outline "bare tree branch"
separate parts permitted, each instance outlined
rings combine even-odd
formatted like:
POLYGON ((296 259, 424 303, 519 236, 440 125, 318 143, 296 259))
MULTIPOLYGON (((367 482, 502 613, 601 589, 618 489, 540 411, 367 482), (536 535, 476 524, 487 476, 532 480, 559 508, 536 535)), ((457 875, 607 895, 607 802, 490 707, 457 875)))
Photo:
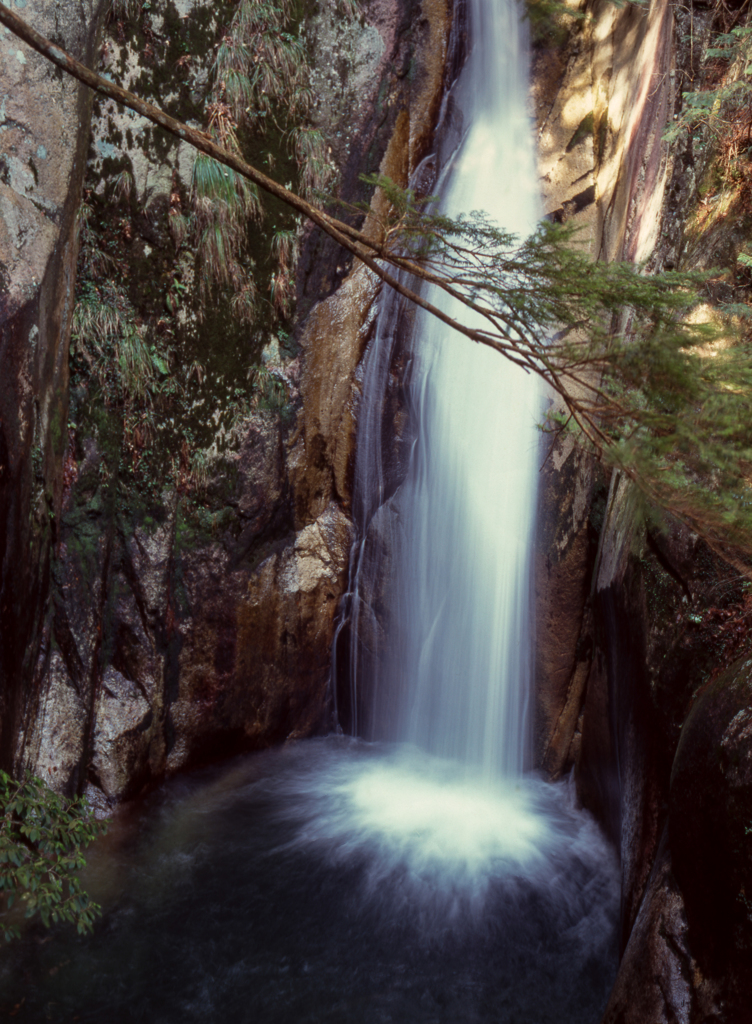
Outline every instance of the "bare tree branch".
MULTIPOLYGON (((207 135, 172 117, 159 108, 97 74, 39 33, 0 0, 0 22, 44 57, 88 87, 147 118, 180 140, 184 141, 252 182, 260 188, 303 215, 363 263, 385 283, 411 302, 430 313, 448 326, 476 342, 490 347, 504 355, 508 355, 507 348, 494 339, 457 321, 385 270, 376 260, 381 259, 400 268, 400 262, 393 258, 366 234, 331 216, 273 180, 229 151, 219 146, 207 135)), ((410 269, 412 273, 425 277, 414 264, 410 269)))

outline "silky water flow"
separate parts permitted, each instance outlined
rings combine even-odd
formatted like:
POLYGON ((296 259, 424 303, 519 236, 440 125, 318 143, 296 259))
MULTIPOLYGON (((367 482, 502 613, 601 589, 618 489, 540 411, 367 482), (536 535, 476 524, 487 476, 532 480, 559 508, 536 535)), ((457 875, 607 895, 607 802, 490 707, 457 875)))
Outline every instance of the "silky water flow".
MULTIPOLYGON (((615 973, 619 874, 613 853, 591 817, 577 809, 568 783, 550 784, 526 771, 533 643, 531 568, 541 399, 535 380, 494 354, 420 316, 415 327, 409 370, 412 450, 406 479, 397 487, 382 448, 382 412, 400 307, 386 299, 367 357, 360 424, 355 511, 360 537, 353 551, 346 619, 352 646, 337 644, 339 712, 353 734, 300 743, 171 781, 115 826, 93 854, 85 883, 106 910, 92 938, 31 930, 0 966, 0 1006, 20 1021, 159 1022, 399 1024, 598 1024, 615 973)), ((516 9, 510 0, 473 0, 469 16, 475 43, 451 102, 464 114, 439 186, 447 213, 481 208, 506 229, 525 234, 540 215, 526 97, 526 67, 516 9)))
MULTIPOLYGON (((526 763, 533 629, 530 561, 535 518, 541 400, 538 380, 488 348, 469 341, 423 311, 414 330, 409 393, 415 441, 407 479, 386 502, 379 414, 395 335, 395 316, 389 309, 381 322, 364 383, 364 430, 359 431, 356 505, 363 563, 354 567, 352 613, 356 616, 350 659, 353 704, 365 709, 353 731, 410 743, 439 756, 478 766, 487 779, 518 777, 526 763), (362 629, 368 638, 369 597, 378 591, 380 574, 388 576, 386 637, 362 644, 362 629), (375 541, 388 551, 390 570, 371 556, 375 541)), ((524 237, 534 228, 540 214, 530 123, 527 115, 526 62, 513 5, 479 0, 472 10, 478 44, 453 98, 469 128, 439 181, 443 211, 452 216, 481 209, 506 230, 524 237)), ((468 322, 468 309, 436 289, 429 299, 456 320, 468 322)))

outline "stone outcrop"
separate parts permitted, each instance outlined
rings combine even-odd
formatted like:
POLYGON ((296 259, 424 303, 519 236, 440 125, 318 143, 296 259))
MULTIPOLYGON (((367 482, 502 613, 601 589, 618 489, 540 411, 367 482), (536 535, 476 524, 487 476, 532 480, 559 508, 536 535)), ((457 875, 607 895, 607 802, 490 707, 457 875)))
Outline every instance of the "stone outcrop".
MULTIPOLYGON (((639 260, 646 258, 655 245, 670 161, 668 147, 660 140, 673 102, 673 36, 670 4, 656 1, 646 9, 598 3, 583 23, 570 23, 570 39, 565 47, 538 45, 533 60, 533 92, 539 129, 539 164, 546 216, 555 221, 576 223, 579 243, 588 242, 593 258, 639 260)), ((564 440, 545 455, 541 475, 540 528, 536 564, 536 591, 538 596, 537 759, 554 777, 572 765, 580 754, 582 709, 593 648, 589 597, 607 486, 603 473, 564 440)))
MULTIPOLYGON (((692 740, 689 725, 694 718, 709 680, 743 651, 748 637, 749 603, 742 577, 685 527, 669 520, 661 530, 645 526, 632 485, 617 475, 611 482, 591 600, 593 656, 581 714, 576 770, 580 798, 603 822, 620 850, 622 873, 622 965, 605 1021, 637 1024, 646 1019, 660 1021, 741 1020, 728 1005, 713 1018, 716 996, 730 984, 730 964, 702 964, 697 939, 701 931, 688 925, 688 907, 710 885, 707 873, 690 878, 682 865, 696 863, 697 843, 679 839, 670 821, 676 796, 675 780, 683 760, 695 763, 695 756, 680 753, 692 740)), ((687 815, 697 827, 715 833, 718 825, 699 802, 698 776, 684 791, 687 815)), ((723 780, 716 780, 713 799, 723 817, 723 780)), ((727 675, 710 687, 726 692, 727 675)), ((718 869, 725 877, 729 863, 718 869)))
POLYGON ((751 984, 752 910, 746 893, 752 865, 752 844, 748 841, 752 808, 752 691, 750 658, 743 658, 700 689, 683 724, 671 774, 668 817, 641 903, 627 942, 617 982, 604 1018, 604 1024, 641 1024, 646 1020, 687 1024, 711 1020, 740 1024, 747 1019, 751 984))
MULTIPOLYGON (((734 858, 721 842, 713 874, 693 869, 703 861, 699 845, 676 824, 682 804, 686 821, 711 840, 738 825, 728 803, 728 779, 716 778, 711 799, 699 801, 700 776, 687 771, 688 762, 698 767, 696 725, 701 705, 709 712, 708 683, 747 648, 749 608, 742 574, 713 553, 700 538, 668 517, 661 526, 647 525, 636 495, 626 481, 613 479, 593 591, 595 658, 583 714, 583 740, 579 771, 581 793, 590 806, 611 804, 607 819, 614 823, 622 857, 624 957, 606 1021, 721 1021, 737 1024, 747 1017, 743 993, 749 994, 749 971, 732 955, 720 957, 716 950, 746 949, 742 901, 724 921, 698 923, 707 890, 732 875, 734 858)), ((632 190, 631 212, 623 215, 626 233, 622 253, 636 252, 656 268, 703 265, 702 246, 687 246, 687 229, 697 197, 697 175, 706 159, 703 140, 687 138, 672 146, 661 179, 665 183, 660 210, 648 188, 659 162, 649 157, 632 190)), ((673 79, 696 75, 700 40, 708 39, 713 14, 695 10, 692 26, 687 12, 678 12, 671 62, 661 70, 666 99, 654 94, 645 108, 648 122, 636 135, 647 132, 648 145, 681 104, 673 79), (691 27, 695 47, 687 45, 687 28, 691 27)), ((728 674, 710 684, 712 693, 733 681, 728 674)), ((743 701, 737 691, 735 713, 743 714, 743 701)))
MULTIPOLYGON (((571 768, 590 656, 589 649, 579 643, 587 613, 587 601, 597 535, 589 522, 594 475, 593 466, 568 442, 543 446, 539 488, 538 527, 535 556, 536 632, 536 687, 535 754, 537 762, 554 778, 571 768)), ((595 152, 591 127, 593 103, 592 45, 589 34, 570 20, 562 31, 570 37, 543 38, 532 50, 532 92, 538 129, 538 163, 545 216, 557 221, 574 218, 593 251, 595 204, 595 152)))
POLYGON ((668 824, 674 873, 684 895, 689 942, 698 967, 692 993, 708 1019, 705 1004, 713 986, 719 1019, 742 1021, 748 1013, 752 978, 752 903, 749 893, 752 865, 752 661, 747 656, 698 692, 683 726, 672 769, 668 824))
POLYGON ((691 980, 695 967, 687 939, 687 925, 683 899, 673 874, 667 841, 664 835, 651 875, 646 893, 623 955, 619 974, 603 1019, 603 1024, 637 1024, 646 1021, 674 1021, 678 1024, 690 1024, 692 1007, 691 980))

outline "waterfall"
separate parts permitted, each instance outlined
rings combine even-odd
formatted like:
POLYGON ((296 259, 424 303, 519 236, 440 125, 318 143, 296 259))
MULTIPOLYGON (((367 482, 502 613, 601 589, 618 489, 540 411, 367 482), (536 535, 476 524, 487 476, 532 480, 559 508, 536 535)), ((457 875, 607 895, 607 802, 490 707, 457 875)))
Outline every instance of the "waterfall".
MULTIPOLYGON (((620 867, 593 819, 577 807, 572 786, 524 774, 533 640, 530 552, 536 505, 538 392, 536 383, 502 357, 418 315, 409 351, 402 344, 410 311, 385 294, 378 331, 366 356, 359 427, 354 512, 360 539, 352 551, 349 595, 335 646, 340 716, 355 738, 339 734, 293 743, 170 780, 116 822, 90 862, 86 889, 105 906, 105 926, 75 940, 60 930, 41 943, 35 933, 0 966, 0 1003, 21 1008, 22 1020, 161 1021, 167 1024, 264 1021, 384 1024, 388 1021, 565 1024, 599 1024, 616 971, 620 867), (403 388, 411 421, 397 439, 391 429, 403 388)), ((506 229, 525 234, 539 215, 522 45, 513 0, 470 0, 475 45, 455 91, 464 129, 455 123, 439 191, 447 213, 483 208, 506 229)))
MULTIPOLYGON (((408 407, 415 437, 407 478, 390 496, 382 446, 382 405, 396 333, 400 326, 399 303, 390 296, 367 358, 356 468, 356 516, 361 534, 352 565, 350 680, 353 729, 373 738, 410 742, 433 754, 480 767, 486 777, 519 775, 526 763, 533 634, 530 556, 535 515, 538 462, 536 422, 541 418, 538 382, 498 354, 459 335, 427 314, 418 314, 413 333, 408 407), (382 595, 373 577, 381 573, 389 577, 382 595)), ((526 50, 514 0, 471 0, 472 50, 454 93, 466 127, 439 183, 442 209, 450 215, 482 209, 502 227, 523 236, 532 230, 540 214, 531 127, 528 116, 526 50)), ((456 319, 467 320, 467 309, 433 289, 429 299, 456 319)))

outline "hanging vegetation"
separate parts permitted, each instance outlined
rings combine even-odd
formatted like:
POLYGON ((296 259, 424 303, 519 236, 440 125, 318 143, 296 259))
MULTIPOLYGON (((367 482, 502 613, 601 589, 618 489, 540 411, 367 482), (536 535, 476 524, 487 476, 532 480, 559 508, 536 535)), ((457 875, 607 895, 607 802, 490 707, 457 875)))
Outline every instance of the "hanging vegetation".
MULTIPOLYGON (((207 133, 221 148, 242 157, 244 138, 274 135, 280 140, 286 138, 299 171, 301 194, 311 199, 333 185, 336 173, 322 134, 307 121, 312 99, 308 58, 302 35, 293 33, 294 4, 289 0, 241 0, 217 47, 211 71, 212 83, 206 108, 207 133)), ((251 323, 258 317, 262 298, 254 281, 255 264, 247 255, 249 224, 263 220, 263 207, 253 182, 200 153, 194 166, 192 188, 197 250, 204 272, 204 292, 213 286, 228 287, 235 292, 234 314, 251 323)), ((272 245, 272 256, 277 260, 270 284, 273 313, 286 318, 292 313, 296 236, 288 231, 290 238, 282 248, 272 245)))
MULTIPOLYGON (((205 467, 222 458, 233 442, 236 422, 258 409, 285 416, 290 392, 280 379, 270 387, 259 367, 262 349, 269 344, 276 353, 294 311, 295 274, 302 221, 277 204, 266 209, 256 184, 202 152, 185 162, 176 146, 165 152, 140 122, 119 116, 110 107, 97 123, 88 178, 78 220, 80 247, 71 347, 72 423, 90 420, 89 400, 102 398, 106 410, 122 423, 123 448, 118 463, 130 487, 159 495, 165 470, 188 492, 206 491, 186 468, 196 459, 205 467), (160 164, 173 167, 168 203, 163 177, 150 178, 160 164), (145 178, 142 152, 149 162, 145 178)), ((103 55, 113 79, 138 75, 139 87, 173 104, 202 124, 208 137, 239 156, 249 153, 293 179, 307 195, 334 184, 334 168, 321 132, 310 123, 310 71, 298 4, 289 1, 233 0, 177 18, 169 4, 114 0, 103 55)))

